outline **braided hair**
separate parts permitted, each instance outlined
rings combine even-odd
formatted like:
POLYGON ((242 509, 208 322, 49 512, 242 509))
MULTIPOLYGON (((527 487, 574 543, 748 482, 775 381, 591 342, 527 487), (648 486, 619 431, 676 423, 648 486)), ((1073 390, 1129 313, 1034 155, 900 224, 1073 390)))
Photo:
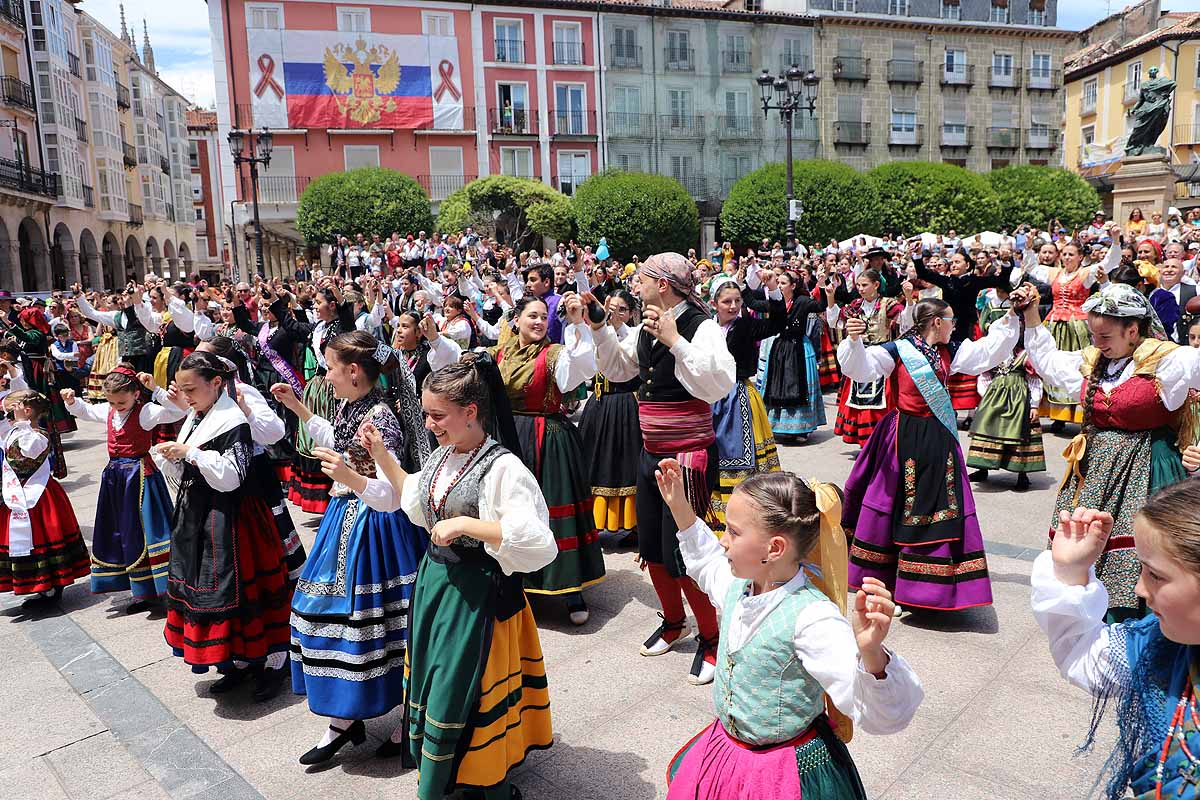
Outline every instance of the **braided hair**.
POLYGON ((820 513, 817 507, 815 493, 802 479, 790 472, 776 472, 755 474, 737 486, 734 491, 747 497, 758 507, 760 519, 771 534, 785 536, 794 547, 799 560, 803 560, 814 548, 820 537, 820 513))

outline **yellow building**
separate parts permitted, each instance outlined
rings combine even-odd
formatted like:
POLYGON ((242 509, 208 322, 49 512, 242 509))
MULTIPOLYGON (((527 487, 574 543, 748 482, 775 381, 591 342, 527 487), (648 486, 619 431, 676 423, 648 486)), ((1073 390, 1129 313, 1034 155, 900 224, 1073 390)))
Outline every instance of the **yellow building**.
MULTIPOLYGON (((1150 70, 1157 67, 1160 77, 1172 78, 1177 84, 1171 118, 1156 144, 1168 150, 1172 169, 1163 180, 1176 185, 1164 187, 1164 197, 1177 199, 1176 206, 1181 209, 1200 205, 1200 13, 1164 13, 1149 31, 1124 43, 1110 39, 1094 42, 1068 57, 1065 64, 1064 165, 1079 172, 1105 194, 1112 189, 1112 176, 1122 165, 1126 139, 1134 119, 1129 115, 1138 100, 1141 82, 1148 79, 1150 70)), ((1143 209, 1147 217, 1155 210, 1166 212, 1162 209, 1143 209)))

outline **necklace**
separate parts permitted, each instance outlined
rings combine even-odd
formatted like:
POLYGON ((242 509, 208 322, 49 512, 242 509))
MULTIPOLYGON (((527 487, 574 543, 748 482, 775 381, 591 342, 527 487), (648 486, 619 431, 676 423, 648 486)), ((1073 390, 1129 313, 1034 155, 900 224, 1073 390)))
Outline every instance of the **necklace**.
POLYGON ((1100 378, 1101 382, 1115 381, 1124 371, 1128 357, 1111 361, 1106 367, 1100 378))
POLYGON ((1176 739, 1182 752, 1187 759, 1187 765, 1178 767, 1177 775, 1182 781, 1179 792, 1181 796, 1188 786, 1195 787, 1200 784, 1200 761, 1191 753, 1187 743, 1184 729, 1185 713, 1190 717, 1193 727, 1200 730, 1200 717, 1197 713, 1192 672, 1189 668, 1188 685, 1178 702, 1165 738, 1155 770, 1155 800, 1161 800, 1164 774, 1172 739, 1176 739))
POLYGON ((486 436, 483 441, 467 454, 467 458, 463 465, 451 479, 440 502, 434 500, 435 488, 453 447, 447 448, 435 472, 428 491, 428 501, 436 516, 439 520, 451 493, 471 464, 486 442, 486 436))

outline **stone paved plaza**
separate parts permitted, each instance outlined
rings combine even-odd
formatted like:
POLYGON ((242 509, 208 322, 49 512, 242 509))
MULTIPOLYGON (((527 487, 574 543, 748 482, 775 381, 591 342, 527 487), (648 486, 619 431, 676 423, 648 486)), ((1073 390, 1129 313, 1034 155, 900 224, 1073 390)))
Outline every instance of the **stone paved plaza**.
MULTIPOLYGON (((399 714, 367 722, 371 740, 319 768, 305 769, 295 759, 318 740, 326 723, 309 712, 304 699, 286 692, 267 704, 254 704, 245 691, 217 698, 207 691, 215 675, 195 675, 164 645, 162 613, 125 614, 129 596, 91 596, 83 580, 66 591, 62 614, 29 617, 7 595, 0 604, 0 714, 10 730, 0 741, 0 799, 159 798, 374 800, 415 797, 416 777, 392 761, 376 760, 372 751, 399 721, 399 714)), ((942 615, 905 615, 894 624, 888 643, 912 662, 924 683, 927 699, 908 729, 890 738, 858 734, 850 746, 871 797, 880 800, 1018 800, 1090 797, 1114 729, 1107 723, 1096 754, 1073 756, 1088 726, 1090 699, 1061 680, 1029 610, 1028 578, 1033 557, 1043 545, 1067 438, 1046 436, 1050 473, 1034 477, 1034 489, 1023 495, 1008 491, 1015 477, 1001 474, 976 492, 995 596, 994 607, 942 615)), ((582 628, 571 627, 561 603, 534 601, 549 676, 556 737, 553 749, 534 754, 513 776, 530 800, 647 800, 665 796, 664 768, 675 751, 713 718, 710 688, 685 683, 693 647, 652 660, 639 656, 638 647, 658 623, 653 588, 625 550, 607 553, 608 579, 588 593, 592 620, 582 628)), ((89 540, 99 475, 106 461, 100 426, 86 425, 66 440, 70 475, 64 482, 89 540)), ((806 446, 780 449, 785 469, 841 483, 851 469, 850 449, 825 428, 806 446)), ((293 511, 308 546, 319 520, 293 511)))

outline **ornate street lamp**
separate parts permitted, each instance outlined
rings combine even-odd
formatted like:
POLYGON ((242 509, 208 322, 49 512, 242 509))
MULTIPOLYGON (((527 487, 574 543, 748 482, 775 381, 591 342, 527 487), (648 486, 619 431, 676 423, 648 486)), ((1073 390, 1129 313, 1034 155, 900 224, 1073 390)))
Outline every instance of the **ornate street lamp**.
POLYGON ((773 77, 765 68, 756 79, 760 92, 764 116, 769 117, 770 110, 778 110, 786 132, 786 186, 788 210, 786 227, 789 247, 795 243, 795 224, 800 207, 793 210, 794 193, 793 184, 793 118, 795 113, 806 109, 811 119, 815 114, 820 77, 813 71, 804 71, 796 63, 781 74, 773 77))
POLYGON ((256 266, 258 274, 265 276, 263 245, 263 234, 260 219, 258 193, 258 165, 269 166, 273 144, 273 134, 265 127, 258 132, 250 131, 231 130, 228 136, 228 140, 235 167, 240 172, 241 163, 249 164, 252 194, 253 216, 255 232, 256 266), (248 143, 249 148, 247 153, 246 148, 248 143))

